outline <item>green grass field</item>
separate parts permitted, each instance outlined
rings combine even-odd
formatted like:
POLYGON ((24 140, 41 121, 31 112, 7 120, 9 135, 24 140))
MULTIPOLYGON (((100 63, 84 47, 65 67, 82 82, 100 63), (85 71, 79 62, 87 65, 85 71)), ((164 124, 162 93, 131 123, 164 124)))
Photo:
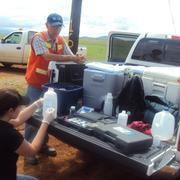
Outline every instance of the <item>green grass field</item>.
POLYGON ((102 39, 88 38, 80 38, 79 42, 79 46, 85 46, 87 49, 87 60, 90 61, 100 61, 102 62, 106 60, 106 46, 107 40, 102 39))

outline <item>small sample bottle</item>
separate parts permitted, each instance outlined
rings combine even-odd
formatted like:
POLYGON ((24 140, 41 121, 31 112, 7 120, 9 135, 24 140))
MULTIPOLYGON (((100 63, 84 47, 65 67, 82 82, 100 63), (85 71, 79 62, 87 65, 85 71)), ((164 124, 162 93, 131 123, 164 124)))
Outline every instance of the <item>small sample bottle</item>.
POLYGON ((124 109, 122 112, 118 114, 118 118, 117 123, 122 126, 125 126, 126 128, 128 120, 128 115, 124 109))
POLYGON ((112 116, 113 104, 113 98, 112 93, 110 93, 108 92, 106 96, 103 109, 103 113, 107 115, 112 116))

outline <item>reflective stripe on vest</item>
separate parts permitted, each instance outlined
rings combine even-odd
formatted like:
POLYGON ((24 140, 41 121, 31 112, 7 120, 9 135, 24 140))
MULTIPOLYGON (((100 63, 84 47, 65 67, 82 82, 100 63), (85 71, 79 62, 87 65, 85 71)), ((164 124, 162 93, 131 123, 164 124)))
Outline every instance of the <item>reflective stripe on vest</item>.
POLYGON ((51 43, 49 42, 45 42, 45 44, 46 48, 50 49, 51 47, 51 43))
POLYGON ((37 68, 36 69, 36 73, 42 74, 43 75, 47 75, 48 71, 43 69, 37 68))

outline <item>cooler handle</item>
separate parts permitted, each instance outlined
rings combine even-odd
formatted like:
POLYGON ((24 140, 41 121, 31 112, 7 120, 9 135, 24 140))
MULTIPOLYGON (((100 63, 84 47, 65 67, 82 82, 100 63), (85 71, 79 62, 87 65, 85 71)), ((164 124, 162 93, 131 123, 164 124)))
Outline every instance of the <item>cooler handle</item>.
POLYGON ((94 81, 103 82, 105 78, 103 77, 105 76, 95 74, 95 75, 92 76, 92 78, 94 81))
POLYGON ((167 86, 165 84, 157 83, 158 82, 153 82, 153 83, 152 95, 158 96, 164 98, 166 94, 166 92, 167 86))
POLYGON ((153 85, 154 87, 165 88, 166 88, 166 85, 160 83, 154 82, 153 85))

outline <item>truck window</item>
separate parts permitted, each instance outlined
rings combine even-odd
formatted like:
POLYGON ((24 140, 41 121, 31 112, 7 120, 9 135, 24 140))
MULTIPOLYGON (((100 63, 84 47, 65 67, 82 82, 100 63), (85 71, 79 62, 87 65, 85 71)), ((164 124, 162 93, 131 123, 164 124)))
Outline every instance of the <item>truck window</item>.
POLYGON ((164 44, 164 40, 160 39, 159 39, 144 38, 140 40, 135 49, 132 55, 132 59, 146 61, 154 62, 159 63, 163 60, 163 54, 164 44))
POLYGON ((173 65, 180 66, 180 41, 178 40, 166 40, 165 50, 165 54, 164 63, 173 65))
POLYGON ((137 34, 112 34, 109 40, 109 46, 108 61, 111 62, 125 62, 125 60, 132 46, 139 35, 137 34))
POLYGON ((32 43, 31 42, 32 37, 38 32, 33 31, 29 31, 28 34, 28 44, 32 43))
POLYGON ((152 62, 171 65, 180 66, 180 40, 166 39, 159 39, 147 38, 143 38, 145 39, 141 39, 137 45, 133 53, 131 58, 135 60, 147 61, 152 62))
POLYGON ((22 37, 22 32, 15 32, 11 34, 4 40, 5 43, 14 44, 20 44, 22 37))

